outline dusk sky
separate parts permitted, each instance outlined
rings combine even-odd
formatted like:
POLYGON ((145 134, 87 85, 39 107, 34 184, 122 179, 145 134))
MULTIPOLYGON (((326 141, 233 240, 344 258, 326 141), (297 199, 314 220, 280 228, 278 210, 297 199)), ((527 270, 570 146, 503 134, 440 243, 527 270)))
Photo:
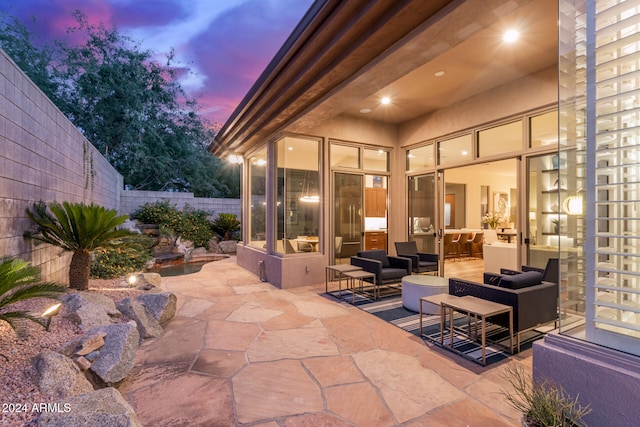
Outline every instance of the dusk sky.
POLYGON ((44 42, 56 39, 66 39, 66 29, 76 24, 71 14, 75 10, 80 10, 87 16, 90 23, 103 23, 108 29, 114 24, 120 32, 141 43, 142 49, 150 49, 158 54, 160 60, 172 47, 175 51, 177 62, 190 67, 193 73, 180 81, 191 97, 201 94, 199 101, 203 115, 212 122, 220 125, 224 123, 311 5, 313 0, 0 0, 0 11, 16 17, 44 42), (31 17, 35 17, 35 23, 31 23, 31 17))

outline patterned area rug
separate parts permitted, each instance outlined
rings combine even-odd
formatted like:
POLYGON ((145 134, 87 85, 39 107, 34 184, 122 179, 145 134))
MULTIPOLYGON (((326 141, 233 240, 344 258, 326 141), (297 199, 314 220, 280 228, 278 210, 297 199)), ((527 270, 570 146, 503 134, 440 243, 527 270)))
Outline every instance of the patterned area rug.
MULTIPOLYGON (((335 297, 349 303, 417 336, 420 336, 420 318, 419 314, 403 307, 401 297, 397 295, 380 298, 376 302, 356 292, 355 299, 350 291, 342 291, 342 296, 336 291, 329 294, 335 297)), ((457 313, 454 318, 453 350, 460 355, 478 364, 482 364, 481 343, 471 339, 467 333, 467 316, 457 313)), ((509 347, 509 334, 506 328, 487 322, 487 345, 485 351, 486 365, 493 364, 512 355, 505 349, 509 347)), ((423 340, 444 348, 450 350, 451 334, 447 327, 444 332, 443 345, 440 339, 440 315, 423 315, 423 340)), ((533 342, 544 335, 543 331, 533 330, 521 334, 521 351, 530 348, 533 342)), ((478 332, 482 323, 478 323, 478 332)))

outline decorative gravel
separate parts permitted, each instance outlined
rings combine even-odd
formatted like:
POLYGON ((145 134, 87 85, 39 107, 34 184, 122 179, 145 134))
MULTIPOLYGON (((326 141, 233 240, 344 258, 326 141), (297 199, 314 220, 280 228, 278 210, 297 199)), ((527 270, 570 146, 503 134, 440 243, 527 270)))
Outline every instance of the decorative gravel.
MULTIPOLYGON (((34 426, 39 412, 33 408, 35 404, 56 402, 41 395, 33 377, 32 358, 42 352, 48 350, 56 351, 65 343, 82 334, 78 326, 70 320, 63 318, 63 312, 53 318, 48 333, 43 327, 30 321, 23 322, 15 333, 6 322, 0 322, 0 426, 14 427, 34 426)), ((126 297, 133 297, 144 292, 139 290, 130 288, 126 282, 120 279, 112 280, 90 280, 89 291, 101 293, 113 299, 116 303, 126 297)), ((56 303, 54 300, 38 298, 20 303, 17 308, 33 313, 42 313, 48 307, 56 303)), ((66 292, 76 292, 70 289, 66 292)))

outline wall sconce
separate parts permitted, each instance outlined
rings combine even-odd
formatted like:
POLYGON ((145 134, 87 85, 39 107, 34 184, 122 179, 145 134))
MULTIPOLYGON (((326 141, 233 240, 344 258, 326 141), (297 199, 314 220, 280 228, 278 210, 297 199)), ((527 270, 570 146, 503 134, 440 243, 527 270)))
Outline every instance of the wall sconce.
POLYGON ((570 215, 583 215, 583 197, 579 193, 584 190, 580 187, 573 196, 567 196, 562 203, 562 208, 564 212, 570 215))
POLYGON ((575 196, 570 196, 566 198, 563 202, 563 209, 567 214, 572 215, 583 215, 583 201, 582 196, 578 195, 573 195, 575 196))
POLYGON ((50 326, 53 315, 54 316, 58 314, 62 305, 63 304, 59 303, 54 305, 53 305, 47 309, 42 313, 41 317, 45 318, 45 325, 46 331, 49 331, 50 326))

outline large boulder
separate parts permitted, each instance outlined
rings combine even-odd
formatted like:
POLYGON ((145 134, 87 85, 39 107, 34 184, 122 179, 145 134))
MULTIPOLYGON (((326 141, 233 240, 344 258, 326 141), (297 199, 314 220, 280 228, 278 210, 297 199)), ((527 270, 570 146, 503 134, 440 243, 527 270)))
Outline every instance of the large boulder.
POLYGON ((162 293, 144 294, 135 297, 157 321, 163 326, 175 316, 177 305, 177 297, 172 292, 166 292, 162 293))
POLYGON ((64 344, 58 351, 60 353, 66 356, 72 357, 77 356, 85 356, 93 352, 98 350, 104 346, 106 333, 98 331, 94 329, 77 338, 64 344))
POLYGON ((40 391, 43 395, 57 399, 61 399, 93 391, 93 387, 81 371, 71 359, 59 353, 51 351, 45 351, 34 358, 33 363, 35 374, 35 381, 40 391))
POLYGON ((233 240, 227 240, 219 242, 219 246, 223 253, 228 254, 232 254, 236 253, 237 247, 237 241, 233 240))
POLYGON ((141 339, 143 339, 161 336, 163 330, 158 320, 146 309, 144 305, 136 299, 128 298, 124 298, 117 306, 120 311, 130 319, 135 321, 141 339))
POLYGON ((57 403, 58 411, 42 412, 37 420, 37 425, 43 427, 67 427, 71 426, 84 427, 96 426, 105 427, 143 427, 130 405, 116 389, 109 387, 69 398, 57 403))
POLYGON ((99 327, 88 332, 93 333, 105 333, 104 346, 99 349, 90 369, 95 376, 98 383, 110 386, 117 385, 123 381, 135 364, 135 357, 139 342, 140 336, 135 322, 132 321, 127 323, 117 324, 99 327))
MULTIPOLYGON (((160 274, 156 273, 137 273, 139 274, 132 275, 133 279, 133 284, 137 289, 146 290, 150 290, 158 288, 161 286, 161 278, 160 274)), ((129 280, 131 281, 131 277, 129 280)))
POLYGON ((72 320, 79 324, 80 328, 85 331, 99 326, 108 325, 113 323, 113 318, 120 317, 120 313, 117 309, 113 300, 106 296, 100 294, 88 292, 76 292, 64 296, 62 300, 64 311, 63 316, 72 320))

